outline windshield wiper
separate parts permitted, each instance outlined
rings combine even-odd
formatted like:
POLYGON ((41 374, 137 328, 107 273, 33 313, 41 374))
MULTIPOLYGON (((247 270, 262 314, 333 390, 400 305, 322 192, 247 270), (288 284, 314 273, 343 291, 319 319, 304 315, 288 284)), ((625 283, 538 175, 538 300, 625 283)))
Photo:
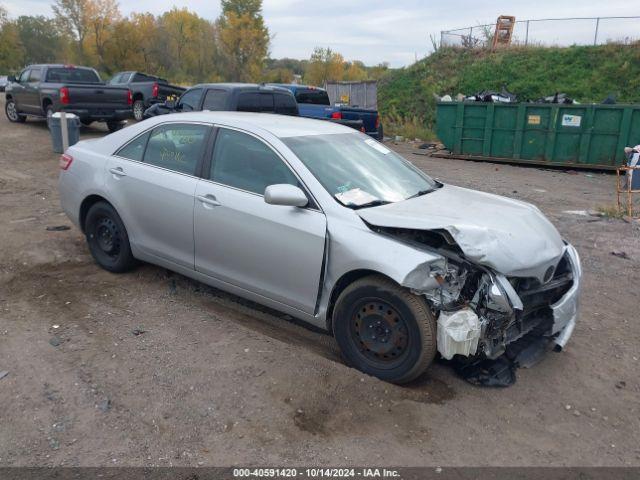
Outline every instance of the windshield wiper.
POLYGON ((421 190, 414 194, 406 198, 408 199, 415 198, 432 192, 436 189, 433 188, 429 189, 421 190))
POLYGON ((350 207, 355 210, 365 208, 383 205, 391 203, 390 201, 380 200, 381 199, 377 199, 360 205, 354 205, 350 207))

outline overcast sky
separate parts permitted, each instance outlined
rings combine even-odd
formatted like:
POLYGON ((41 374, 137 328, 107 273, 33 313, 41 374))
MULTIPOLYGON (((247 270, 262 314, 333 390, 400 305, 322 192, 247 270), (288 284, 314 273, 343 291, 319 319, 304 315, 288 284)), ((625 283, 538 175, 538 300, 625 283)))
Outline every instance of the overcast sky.
MULTIPOLYGON (((454 0, 421 1, 415 0, 325 0, 312 2, 300 0, 263 0, 264 17, 272 35, 271 56, 275 58, 289 57, 302 59, 309 58, 314 46, 328 46, 340 52, 349 60, 358 59, 371 66, 385 61, 396 67, 407 65, 431 51, 430 34, 440 38, 440 31, 495 22, 498 14, 513 15, 522 20, 526 19, 640 15, 640 2, 636 0, 591 0, 573 1, 551 0, 496 0, 489 2, 454 0)), ((563 44, 593 42, 595 22, 589 21, 530 23, 529 39, 550 43, 563 44)), ((121 11, 126 14, 136 11, 148 11, 158 15, 174 6, 185 7, 208 19, 214 19, 221 13, 218 0, 120 0, 121 11)), ((12 16, 42 14, 51 16, 51 0, 0 0, 12 16)), ((601 23, 599 37, 604 40, 639 36, 640 32, 640 20, 625 20, 620 22, 607 21, 601 23)), ((525 33, 524 25, 519 25, 516 35, 523 40, 525 33)))

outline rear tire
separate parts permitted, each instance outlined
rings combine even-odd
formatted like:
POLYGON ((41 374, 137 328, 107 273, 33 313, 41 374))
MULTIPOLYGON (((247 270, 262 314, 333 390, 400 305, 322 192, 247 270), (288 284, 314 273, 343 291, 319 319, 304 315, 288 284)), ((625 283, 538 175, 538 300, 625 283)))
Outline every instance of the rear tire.
POLYGON ((144 118, 144 113, 145 109, 144 102, 141 100, 136 100, 133 104, 133 116, 135 120, 139 122, 143 120, 144 118))
POLYGON ((436 354, 436 321, 425 300, 387 278, 379 275, 371 275, 356 281, 347 287, 340 295, 336 303, 333 316, 333 325, 334 335, 348 364, 368 374, 390 382, 401 384, 413 380, 422 374, 432 362, 436 354))
POLYGON ((125 226, 114 208, 108 202, 96 202, 88 211, 85 222, 85 233, 89 249, 94 259, 102 268, 115 273, 122 273, 131 270, 137 263, 131 251, 128 235, 125 226))
POLYGON ((5 104, 5 113, 9 121, 13 123, 24 123, 26 120, 26 116, 19 114, 14 99, 8 99, 5 104))
POLYGON ((108 122, 107 123, 107 127, 110 133, 112 133, 118 131, 124 127, 124 123, 119 121, 110 121, 108 122))

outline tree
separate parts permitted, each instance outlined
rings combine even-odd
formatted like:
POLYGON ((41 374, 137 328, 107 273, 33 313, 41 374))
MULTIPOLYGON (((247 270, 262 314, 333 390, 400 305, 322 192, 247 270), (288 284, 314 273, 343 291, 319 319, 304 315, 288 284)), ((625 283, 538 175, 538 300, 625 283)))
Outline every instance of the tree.
POLYGON ((217 34, 222 76, 226 79, 232 81, 256 81, 261 77, 264 64, 268 52, 270 37, 261 12, 262 0, 222 0, 222 12, 217 25, 217 34))
POLYGON ((342 79, 348 81, 359 81, 367 79, 367 73, 366 68, 361 61, 353 61, 345 63, 345 70, 342 79))
POLYGON ((90 0, 56 0, 52 6, 56 21, 60 27, 66 30, 71 37, 75 39, 78 58, 82 63, 86 57, 84 48, 85 40, 90 28, 90 13, 91 9, 90 0))
POLYGON ((22 47, 15 24, 15 22, 10 21, 7 10, 0 4, 0 71, 7 72, 11 72, 17 70, 23 66, 22 61, 22 47))
POLYGON ((38 16, 21 16, 16 20, 15 25, 18 37, 22 46, 22 64, 25 65, 36 63, 53 63, 62 58, 66 57, 68 38, 60 33, 56 25, 55 21, 49 18, 40 15, 38 16))
POLYGON ((329 48, 316 47, 313 52, 304 78, 306 83, 321 86, 330 81, 337 81, 343 78, 345 62, 341 54, 335 52, 329 48))
POLYGON ((88 0, 85 7, 87 11, 88 31, 89 47, 96 56, 101 69, 109 73, 111 69, 105 58, 106 54, 107 45, 113 36, 114 25, 121 20, 121 15, 116 0, 88 0))

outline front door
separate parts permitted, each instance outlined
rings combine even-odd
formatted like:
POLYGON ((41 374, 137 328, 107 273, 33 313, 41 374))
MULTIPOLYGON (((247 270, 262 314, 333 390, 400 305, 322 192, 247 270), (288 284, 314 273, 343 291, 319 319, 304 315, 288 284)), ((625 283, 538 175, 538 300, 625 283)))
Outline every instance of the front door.
POLYGON ((133 246, 147 254, 164 259, 185 267, 194 268, 193 216, 194 194, 198 180, 196 174, 211 129, 209 125, 182 123, 163 124, 136 138, 110 158, 106 173, 106 188, 111 194, 117 209, 123 219, 133 246))
POLYGON ((310 314, 314 313, 321 279, 326 231, 326 220, 324 214, 312 205, 305 208, 272 205, 265 203, 263 195, 266 186, 276 184, 291 184, 302 187, 298 179, 276 152, 256 137, 239 131, 221 128, 218 132, 211 164, 196 188, 194 213, 196 270, 229 283, 310 314))

